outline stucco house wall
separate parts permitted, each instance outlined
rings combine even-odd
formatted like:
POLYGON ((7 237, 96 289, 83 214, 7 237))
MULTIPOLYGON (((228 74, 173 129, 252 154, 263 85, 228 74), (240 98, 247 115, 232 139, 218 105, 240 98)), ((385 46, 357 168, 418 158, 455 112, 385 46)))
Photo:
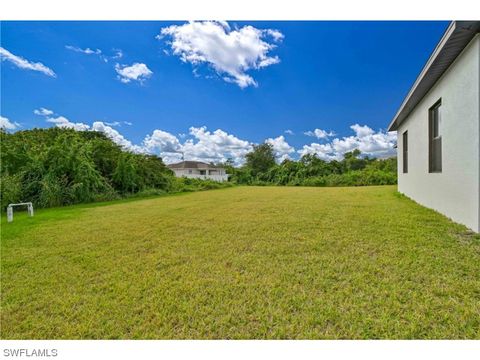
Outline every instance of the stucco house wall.
POLYGON ((421 204, 434 209, 478 232, 480 231, 480 122, 480 35, 477 34, 437 82, 398 128, 398 190, 421 204), (440 128, 442 139, 442 173, 429 173, 429 109, 441 98, 441 123, 440 128), (408 130, 408 173, 404 174, 402 167, 403 161, 402 134, 408 130))
POLYGON ((206 169, 203 175, 199 169, 172 169, 174 172, 176 177, 198 178, 199 179, 208 179, 221 182, 228 181, 228 176, 224 169, 219 168, 215 170, 210 170, 206 169))

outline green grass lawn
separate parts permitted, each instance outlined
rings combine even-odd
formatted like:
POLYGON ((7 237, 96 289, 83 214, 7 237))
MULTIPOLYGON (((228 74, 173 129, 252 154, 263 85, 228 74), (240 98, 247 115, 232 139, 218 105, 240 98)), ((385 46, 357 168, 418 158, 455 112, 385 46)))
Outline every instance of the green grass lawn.
POLYGON ((132 201, 41 210, 32 219, 17 213, 11 225, 2 220, 1 257, 1 338, 86 339, 243 338, 373 339, 380 338, 480 338, 480 239, 464 228, 396 193, 396 187, 352 188, 258 187, 241 187, 132 201))

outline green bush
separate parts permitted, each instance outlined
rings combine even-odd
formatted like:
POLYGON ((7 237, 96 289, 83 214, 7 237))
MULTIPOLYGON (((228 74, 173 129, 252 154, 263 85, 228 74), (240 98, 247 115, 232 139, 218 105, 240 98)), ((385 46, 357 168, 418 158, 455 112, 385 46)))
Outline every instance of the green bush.
POLYGON ((168 193, 164 190, 160 189, 151 188, 149 189, 145 189, 138 192, 134 194, 129 195, 128 197, 145 197, 158 196, 165 195, 168 193))
POLYGON ((230 181, 239 184, 264 186, 269 185, 310 186, 358 186, 397 184, 397 158, 380 159, 370 158, 363 155, 357 150, 345 154, 344 159, 339 161, 335 160, 329 161, 322 160, 315 155, 307 154, 298 161, 286 159, 282 163, 269 166, 266 170, 253 172, 252 167, 249 163, 239 168, 229 167, 230 181))
POLYGON ((158 156, 132 153, 124 150, 101 133, 90 131, 76 131, 72 129, 50 128, 48 129, 35 129, 10 133, 0 130, 2 197, 1 205, 3 209, 9 202, 32 201, 36 207, 48 207, 114 199, 151 191, 169 192, 174 179, 173 174, 158 156))
POLYGON ((313 177, 307 178, 303 181, 303 185, 306 186, 317 186, 321 187, 322 186, 326 186, 327 182, 324 176, 318 176, 317 177, 313 177))
POLYGON ((17 203, 22 201, 22 189, 21 176, 20 174, 12 175, 3 174, 0 177, 1 200, 0 198, 1 208, 3 209, 11 203, 17 203))
POLYGON ((218 182, 211 180, 207 179, 203 179, 189 178, 184 177, 180 178, 174 178, 174 183, 172 187, 172 192, 187 192, 207 190, 218 189, 234 186, 234 184, 230 182, 218 182))

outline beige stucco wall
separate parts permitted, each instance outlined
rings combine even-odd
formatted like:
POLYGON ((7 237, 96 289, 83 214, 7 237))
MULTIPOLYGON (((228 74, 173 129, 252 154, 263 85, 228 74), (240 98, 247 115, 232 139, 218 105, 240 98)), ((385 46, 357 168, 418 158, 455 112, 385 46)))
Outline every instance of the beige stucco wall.
POLYGON ((480 211, 479 207, 480 197, 480 170, 479 166, 480 150, 479 136, 480 128, 480 35, 477 35, 398 129, 398 190, 421 204, 439 211, 455 221, 466 225, 476 231, 480 231, 480 211), (428 109, 442 98, 441 113, 442 156, 442 173, 429 173, 428 142, 428 109), (408 174, 402 174, 402 134, 408 129, 408 174))

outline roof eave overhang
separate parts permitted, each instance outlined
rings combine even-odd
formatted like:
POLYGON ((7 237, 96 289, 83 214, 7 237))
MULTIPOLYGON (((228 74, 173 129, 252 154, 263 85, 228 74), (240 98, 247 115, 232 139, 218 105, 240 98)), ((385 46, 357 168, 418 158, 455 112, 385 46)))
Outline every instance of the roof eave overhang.
POLYGON ((440 78, 470 42, 480 29, 480 21, 453 21, 450 24, 414 83, 401 105, 398 111, 388 127, 388 131, 395 131, 417 105, 440 78))

